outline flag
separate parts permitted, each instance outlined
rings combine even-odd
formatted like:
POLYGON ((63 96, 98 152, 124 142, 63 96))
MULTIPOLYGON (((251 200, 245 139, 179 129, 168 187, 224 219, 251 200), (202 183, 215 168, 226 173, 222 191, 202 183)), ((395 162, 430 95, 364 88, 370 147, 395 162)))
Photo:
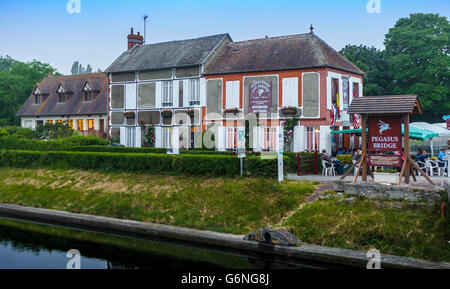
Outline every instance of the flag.
POLYGON ((337 118, 340 118, 340 104, 339 97, 339 93, 337 93, 336 96, 336 104, 337 114, 337 118))
POLYGON ((336 105, 332 105, 331 114, 330 112, 331 116, 331 129, 334 129, 336 121, 337 115, 337 110, 338 112, 336 105))

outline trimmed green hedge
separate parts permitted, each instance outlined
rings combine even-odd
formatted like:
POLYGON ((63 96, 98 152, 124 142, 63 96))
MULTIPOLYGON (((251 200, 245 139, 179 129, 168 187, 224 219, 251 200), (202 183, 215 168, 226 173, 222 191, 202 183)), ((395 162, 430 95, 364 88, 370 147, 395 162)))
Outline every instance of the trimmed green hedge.
POLYGON ((240 174, 239 159, 231 156, 189 155, 146 154, 113 153, 95 152, 32 151, 19 151, 2 151, 0 158, 0 165, 6 167, 31 168, 70 169, 95 170, 114 172, 129 172, 148 173, 200 175, 203 176, 236 176, 240 174))
POLYGON ((76 147, 87 146, 102 146, 106 147, 107 141, 100 138, 92 136, 77 136, 56 140, 44 141, 38 140, 34 140, 20 139, 14 136, 5 136, 0 138, 0 149, 11 150, 22 150, 45 151, 59 151, 66 150, 70 151, 75 150, 80 150, 76 147))

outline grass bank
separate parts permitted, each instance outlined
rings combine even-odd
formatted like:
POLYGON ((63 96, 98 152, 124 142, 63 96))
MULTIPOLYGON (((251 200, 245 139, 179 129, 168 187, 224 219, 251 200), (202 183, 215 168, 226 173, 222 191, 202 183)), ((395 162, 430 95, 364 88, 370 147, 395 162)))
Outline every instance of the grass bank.
POLYGON ((120 218, 237 234, 245 234, 268 225, 286 227, 305 243, 360 250, 375 248, 383 253, 439 261, 450 262, 450 227, 447 219, 441 218, 439 205, 420 209, 392 209, 381 202, 357 199, 352 204, 341 202, 342 198, 319 199, 312 203, 307 203, 307 198, 314 193, 316 183, 287 181, 280 185, 275 180, 268 178, 231 178, 221 177, 209 178, 178 176, 101 173, 90 171, 10 169, 0 168, 0 202, 35 207, 120 218))

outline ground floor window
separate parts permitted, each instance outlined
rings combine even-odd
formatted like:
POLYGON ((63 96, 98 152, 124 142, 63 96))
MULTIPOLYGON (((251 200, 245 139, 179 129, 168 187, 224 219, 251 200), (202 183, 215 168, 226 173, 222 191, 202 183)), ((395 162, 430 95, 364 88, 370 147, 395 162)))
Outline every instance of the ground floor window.
POLYGON ((47 123, 49 124, 53 124, 53 120, 48 120, 47 123))
POLYGON ((67 120, 67 124, 72 130, 74 128, 73 121, 74 120, 67 120))
POLYGON ((320 146, 320 128, 318 127, 307 127, 306 148, 307 151, 314 151, 319 150, 320 146))
POLYGON ((234 127, 227 127, 226 130, 226 149, 235 150, 237 147, 237 140, 238 136, 237 134, 238 128, 234 127))
POLYGON ((80 119, 77 121, 77 126, 79 131, 83 131, 84 129, 84 120, 80 119))
POLYGON ((162 128, 162 147, 168 149, 172 148, 172 128, 166 127, 167 128, 162 128))
POLYGON ((43 126, 44 125, 44 121, 43 120, 39 120, 37 121, 36 122, 36 127, 43 126))
POLYGON ((58 125, 59 124, 62 124, 63 122, 63 120, 57 120, 58 125))
POLYGON ((94 127, 95 123, 93 119, 89 119, 88 122, 88 129, 89 131, 93 131, 94 129, 94 127))
POLYGON ((31 129, 33 125, 33 121, 29 120, 30 121, 25 121, 25 128, 27 128, 31 129))
POLYGON ((274 151, 276 150, 277 142, 276 127, 266 127, 264 128, 263 129, 263 135, 262 150, 269 151, 274 151))

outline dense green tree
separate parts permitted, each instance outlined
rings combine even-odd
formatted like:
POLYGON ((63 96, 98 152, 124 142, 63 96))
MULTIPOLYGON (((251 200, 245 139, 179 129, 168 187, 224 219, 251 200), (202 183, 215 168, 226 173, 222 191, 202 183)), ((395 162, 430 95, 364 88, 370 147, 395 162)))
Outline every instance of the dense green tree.
POLYGON ((9 57, 0 57, 0 125, 15 125, 19 124, 19 119, 14 116, 30 95, 36 83, 40 81, 50 73, 55 73, 56 69, 52 68, 49 64, 42 63, 36 60, 26 63, 14 60, 9 57))
MULTIPOLYGON (((75 61, 72 66, 71 71, 71 73, 72 75, 87 74, 93 73, 93 70, 90 64, 89 64, 85 67, 77 61, 75 61)), ((99 72, 102 72, 100 71, 102 70, 98 69, 99 72)))
POLYGON ((348 45, 339 52, 346 58, 366 73, 364 79, 364 95, 384 95, 390 93, 388 88, 390 80, 387 74, 387 60, 385 51, 378 50, 374 47, 369 47, 361 45, 360 46, 354 45, 348 45))
POLYGON ((437 14, 412 14, 407 18, 401 18, 386 36, 385 43, 388 60, 388 74, 392 78, 391 89, 392 93, 397 94, 418 94, 422 107, 425 111, 424 120, 433 121, 442 121, 442 115, 450 113, 450 84, 449 80, 450 72, 450 25, 446 17, 442 17, 437 14))

